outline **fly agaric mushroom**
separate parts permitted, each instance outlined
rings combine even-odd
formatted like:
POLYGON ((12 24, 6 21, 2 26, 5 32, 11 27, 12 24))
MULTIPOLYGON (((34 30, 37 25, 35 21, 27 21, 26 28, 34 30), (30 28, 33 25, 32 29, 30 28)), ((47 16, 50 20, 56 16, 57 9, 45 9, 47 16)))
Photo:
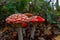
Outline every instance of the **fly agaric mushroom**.
MULTIPOLYGON (((28 22, 28 17, 22 14, 14 14, 10 16, 6 19, 6 23, 11 23, 15 25, 16 26, 23 26, 20 24, 28 22)), ((23 27, 18 27, 17 29, 16 27, 18 34, 19 40, 23 40, 22 28, 23 27)))
POLYGON ((31 17, 30 17, 29 21, 32 22, 34 27, 32 28, 31 37, 34 38, 34 35, 35 29, 39 22, 40 22, 40 23, 45 21, 46 20, 39 16, 33 16, 31 17))

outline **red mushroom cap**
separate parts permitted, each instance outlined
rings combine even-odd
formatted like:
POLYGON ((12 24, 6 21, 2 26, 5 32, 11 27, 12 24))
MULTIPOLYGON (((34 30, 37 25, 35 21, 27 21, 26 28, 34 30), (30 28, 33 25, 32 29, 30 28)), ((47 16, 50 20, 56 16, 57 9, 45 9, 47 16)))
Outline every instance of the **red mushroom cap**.
POLYGON ((34 16, 30 18, 30 22, 44 22, 45 20, 45 19, 39 16, 34 16))
POLYGON ((26 15, 20 14, 14 14, 10 16, 6 19, 7 24, 8 23, 17 23, 28 22, 28 17, 26 15))
POLYGON ((22 23, 22 27, 25 28, 27 27, 27 23, 22 23))

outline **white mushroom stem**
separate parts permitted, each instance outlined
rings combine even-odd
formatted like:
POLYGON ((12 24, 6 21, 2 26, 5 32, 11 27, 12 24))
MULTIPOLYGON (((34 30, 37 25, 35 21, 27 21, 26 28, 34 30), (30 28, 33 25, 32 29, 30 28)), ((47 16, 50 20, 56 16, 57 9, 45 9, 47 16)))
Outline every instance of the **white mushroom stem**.
POLYGON ((35 25, 34 27, 32 27, 31 38, 34 38, 34 33, 36 29, 35 25))
POLYGON ((36 21, 33 25, 31 34, 31 38, 35 39, 34 38, 34 35, 36 28, 38 24, 36 21))
POLYGON ((18 40, 23 40, 23 38, 22 27, 18 28, 17 27, 18 36, 18 40))
POLYGON ((25 35, 26 31, 25 33, 25 28, 23 28, 23 32, 25 35))

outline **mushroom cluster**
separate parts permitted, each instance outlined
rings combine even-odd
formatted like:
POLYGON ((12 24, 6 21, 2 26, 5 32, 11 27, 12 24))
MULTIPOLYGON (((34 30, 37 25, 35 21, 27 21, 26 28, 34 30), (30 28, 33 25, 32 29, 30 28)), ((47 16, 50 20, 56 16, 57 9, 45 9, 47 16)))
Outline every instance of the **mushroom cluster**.
POLYGON ((33 16, 33 14, 28 14, 29 13, 21 14, 22 13, 14 14, 6 18, 6 23, 13 24, 13 25, 18 26, 17 28, 15 27, 17 32, 18 32, 18 38, 19 38, 19 40, 23 40, 23 33, 25 33, 25 29, 24 28, 27 27, 28 23, 32 23, 33 26, 30 33, 31 33, 31 38, 34 38, 34 32, 35 32, 36 28, 38 26, 39 23, 45 22, 45 19, 40 16, 33 16), (19 26, 20 26, 20 27, 19 26))

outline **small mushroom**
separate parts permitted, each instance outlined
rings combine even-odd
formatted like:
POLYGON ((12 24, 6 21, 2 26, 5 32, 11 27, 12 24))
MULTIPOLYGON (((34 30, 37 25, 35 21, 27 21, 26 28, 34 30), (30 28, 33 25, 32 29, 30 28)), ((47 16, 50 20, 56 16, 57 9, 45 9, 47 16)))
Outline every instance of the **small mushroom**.
POLYGON ((34 38, 34 33, 39 22, 40 23, 45 21, 45 19, 39 16, 33 16, 29 19, 30 21, 31 23, 32 21, 33 26, 31 34, 31 37, 34 38))

